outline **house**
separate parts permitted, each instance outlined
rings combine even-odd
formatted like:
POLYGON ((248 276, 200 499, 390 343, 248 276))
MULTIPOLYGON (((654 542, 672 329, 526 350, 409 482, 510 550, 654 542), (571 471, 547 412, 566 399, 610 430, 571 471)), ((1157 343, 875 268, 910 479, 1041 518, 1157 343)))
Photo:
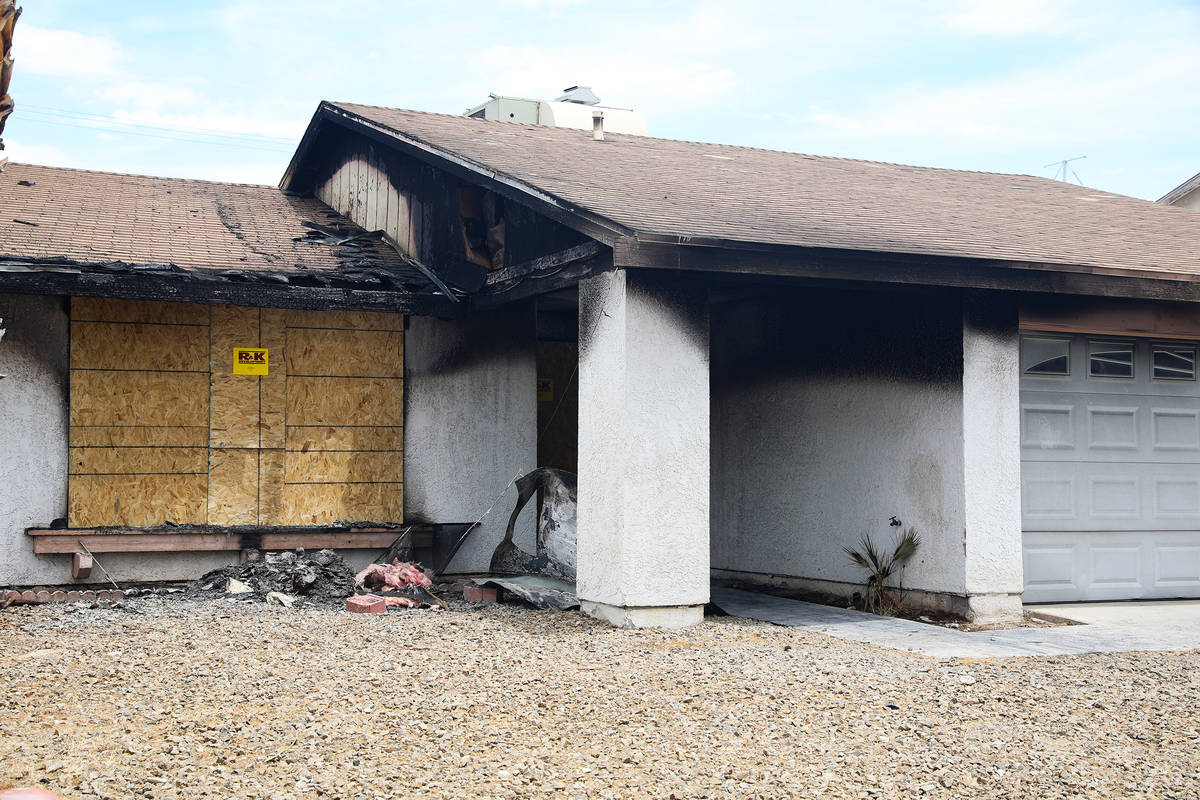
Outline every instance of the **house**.
MULTIPOLYGON (((842 552, 866 532, 882 542, 893 518, 919 530, 925 542, 902 578, 908 600, 986 621, 1017 616, 1022 601, 1200 596, 1200 395, 1195 358, 1200 332, 1200 234, 1186 211, 1039 178, 913 167, 322 102, 281 182, 282 191, 204 184, 192 188, 206 203, 176 203, 177 183, 162 182, 101 233, 79 223, 131 189, 85 190, 87 211, 58 201, 78 179, 58 170, 59 188, 14 209, 37 229, 0 219, 5 290, 10 332, 24 307, 34 342, 22 386, 39 408, 20 428, 51 465, 7 454, 4 473, 36 475, 49 489, 34 518, 9 515, 4 526, 43 526, 67 507, 67 525, 103 525, 61 501, 76 485, 64 421, 86 418, 104 403, 76 400, 82 371, 127 368, 97 356, 57 295, 88 309, 94 296, 188 301, 209 307, 209 349, 193 355, 211 398, 194 474, 207 462, 206 524, 224 525, 251 506, 239 480, 221 481, 223 459, 254 466, 257 522, 303 534, 356 517, 323 509, 350 496, 348 486, 398 481, 401 506, 363 506, 370 522, 471 522, 502 503, 512 477, 538 464, 577 469, 579 477, 578 592, 585 611, 620 625, 685 625, 699 620, 714 578, 852 593, 863 579, 842 552), (376 458, 316 457, 343 441, 372 391, 328 395, 304 382, 340 376, 319 348, 309 329, 360 330, 348 322, 312 324, 285 311, 293 307, 404 314, 379 330, 398 334, 386 360, 364 344, 355 378, 400 380, 403 398, 366 422, 402 430, 402 475, 376 458), (232 349, 283 347, 283 389, 261 376, 257 404, 227 428, 217 425, 223 393, 254 394, 226 374, 232 349), (373 243, 353 268, 338 265, 341 236, 324 234, 329 227, 373 243), (258 307, 258 327, 218 333, 218 325, 258 307), (336 488, 312 500, 306 488, 323 477, 336 488), (96 367, 77 367, 75 353, 101 359, 96 367), (114 246, 131 233, 144 252, 114 246), (43 249, 42 227, 64 231, 43 249), (329 272, 302 264, 327 258, 329 272)), ((452 571, 484 570, 500 529, 492 513, 452 564, 452 571)), ((135 537, 163 494, 134 492, 147 516, 119 521, 135 537)), ((195 569, 195 557, 159 556, 159 569, 195 569)), ((0 175, 5 198, 22 196, 13 179, 27 166, 0 175)), ((2 508, 20 508, 21 489, 8 490, 2 508)), ((9 550, 29 547, 6 529, 9 550)), ((144 553, 120 566, 136 573, 144 553)))
POLYGON ((1200 174, 1197 174, 1173 189, 1158 200, 1159 203, 1186 208, 1193 210, 1200 210, 1200 174))

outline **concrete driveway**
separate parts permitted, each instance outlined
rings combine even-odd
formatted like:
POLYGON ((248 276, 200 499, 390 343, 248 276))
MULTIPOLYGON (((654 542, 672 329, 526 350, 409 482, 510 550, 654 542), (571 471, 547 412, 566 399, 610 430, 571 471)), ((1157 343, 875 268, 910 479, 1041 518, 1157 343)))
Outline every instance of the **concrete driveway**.
POLYGON ((1091 653, 1200 649, 1200 600, 1038 605, 1025 609, 1068 619, 1082 624, 1057 627, 965 632, 909 620, 872 615, 860 612, 716 586, 712 590, 712 603, 729 614, 822 632, 836 637, 941 658, 993 658, 1091 653))

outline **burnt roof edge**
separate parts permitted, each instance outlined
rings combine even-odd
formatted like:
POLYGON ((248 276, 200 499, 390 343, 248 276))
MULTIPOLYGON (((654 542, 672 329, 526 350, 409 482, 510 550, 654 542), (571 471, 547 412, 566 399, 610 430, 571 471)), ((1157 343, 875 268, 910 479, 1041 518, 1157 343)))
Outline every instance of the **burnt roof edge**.
POLYGON ((493 168, 326 101, 322 100, 280 182, 280 188, 286 192, 309 194, 313 189, 301 180, 304 165, 318 137, 322 123, 331 123, 353 130, 469 181, 480 183, 503 196, 526 205, 549 218, 609 246, 620 237, 634 235, 634 230, 493 168))
POLYGON ((812 279, 857 283, 869 282, 1026 292, 1035 292, 1200 302, 1200 276, 1174 272, 967 258, 962 257, 746 243, 667 236, 640 236, 620 238, 613 246, 612 267, 658 269, 812 279))

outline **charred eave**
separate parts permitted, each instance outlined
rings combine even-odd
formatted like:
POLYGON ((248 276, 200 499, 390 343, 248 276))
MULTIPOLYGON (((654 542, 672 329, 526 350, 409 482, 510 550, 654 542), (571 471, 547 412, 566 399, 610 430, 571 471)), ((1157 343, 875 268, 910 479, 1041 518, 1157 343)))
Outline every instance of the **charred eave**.
POLYGON ((401 277, 386 269, 328 272, 251 269, 192 270, 169 264, 131 264, 123 262, 84 263, 67 259, 26 259, 0 258, 0 273, 4 290, 16 293, 111 297, 187 302, 222 302, 236 305, 304 309, 368 310, 453 317, 459 312, 449 299, 431 291, 415 292, 402 286, 401 277))

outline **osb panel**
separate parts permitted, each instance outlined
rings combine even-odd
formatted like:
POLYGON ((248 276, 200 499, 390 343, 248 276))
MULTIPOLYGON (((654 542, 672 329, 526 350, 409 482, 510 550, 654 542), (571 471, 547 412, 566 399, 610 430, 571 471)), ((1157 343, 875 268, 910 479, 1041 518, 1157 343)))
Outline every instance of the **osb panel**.
POLYGON ((285 483, 352 483, 403 482, 403 457, 401 453, 389 452, 287 452, 285 463, 285 483))
POLYGON ((69 466, 71 474, 138 474, 161 473, 206 473, 208 468, 207 448, 111 447, 75 447, 69 449, 69 466))
POLYGON ((259 444, 259 380, 256 376, 238 375, 214 375, 211 384, 211 433, 210 443, 212 447, 258 448, 259 444))
POLYGON ((290 327, 365 330, 403 330, 403 315, 386 312, 338 311, 328 310, 287 310, 285 314, 286 325, 290 327))
POLYGON ((201 426, 181 427, 107 426, 74 426, 70 428, 70 447, 207 447, 209 439, 207 425, 201 426))
POLYGON ((209 397, 209 377, 207 373, 123 372, 71 370, 70 420, 72 425, 93 425, 188 426, 208 424, 209 397))
POLYGON ((403 334, 399 331, 362 331, 303 328, 288 329, 286 363, 288 375, 391 377, 403 377, 403 334))
POLYGON ((286 438, 286 450, 303 452, 314 451, 400 451, 403 447, 403 427, 342 427, 315 426, 311 427, 288 427, 286 438))
POLYGON ((401 484, 284 484, 283 521, 277 524, 292 525, 328 524, 343 521, 400 522, 403 517, 403 488, 401 484))
MULTIPOLYGON (((225 305, 212 305, 211 347, 211 370, 214 375, 232 375, 233 365, 233 352, 235 348, 260 348, 259 309, 225 305)), ((274 353, 268 353, 269 361, 275 362, 274 353)), ((254 376, 239 376, 250 378, 254 376)))
POLYGON ((285 453, 280 449, 264 449, 259 451, 259 525, 286 525, 283 501, 284 493, 284 485, 285 453))
POLYGON ((322 425, 329 426, 352 425, 400 425, 403 418, 403 383, 402 379, 365 378, 296 377, 289 376, 287 387, 287 419, 289 425, 322 425))
POLYGON ((68 525, 72 527, 116 526, 156 526, 168 521, 178 524, 204 524, 208 475, 137 475, 71 476, 69 486, 68 525))
POLYGON ((264 448, 283 448, 285 444, 286 414, 286 348, 287 330, 285 324, 285 311, 278 309, 262 309, 260 334, 263 347, 268 348, 270 360, 273 366, 268 375, 260 378, 260 445, 264 448))
POLYGON ((136 323, 112 323, 77 321, 71 325, 71 368, 126 370, 198 371, 207 372, 209 368, 209 328, 200 326, 164 325, 136 323))
POLYGON ((76 321, 99 321, 157 323, 180 325, 209 325, 209 306, 204 304, 110 298, 74 297, 71 302, 71 320, 76 321))
POLYGON ((254 450, 234 449, 212 449, 210 453, 209 472, 208 523, 214 525, 256 524, 258 520, 259 478, 258 452, 254 450))

